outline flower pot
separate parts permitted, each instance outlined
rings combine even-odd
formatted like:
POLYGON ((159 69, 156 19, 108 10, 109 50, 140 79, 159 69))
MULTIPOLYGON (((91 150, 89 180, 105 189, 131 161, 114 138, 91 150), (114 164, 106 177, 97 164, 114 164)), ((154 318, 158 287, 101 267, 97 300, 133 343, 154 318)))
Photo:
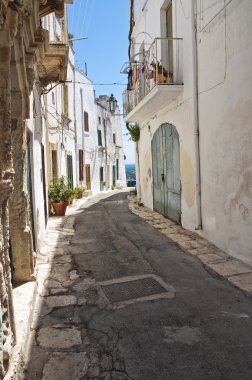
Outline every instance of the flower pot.
POLYGON ((153 79, 154 77, 154 71, 152 70, 148 70, 147 75, 147 79, 153 79))
POLYGON ((68 202, 63 202, 59 203, 51 203, 52 205, 55 216, 64 216, 66 211, 67 203, 68 202))
POLYGON ((83 192, 82 194, 82 192, 78 192, 76 195, 77 200, 78 199, 81 199, 82 197, 83 192))

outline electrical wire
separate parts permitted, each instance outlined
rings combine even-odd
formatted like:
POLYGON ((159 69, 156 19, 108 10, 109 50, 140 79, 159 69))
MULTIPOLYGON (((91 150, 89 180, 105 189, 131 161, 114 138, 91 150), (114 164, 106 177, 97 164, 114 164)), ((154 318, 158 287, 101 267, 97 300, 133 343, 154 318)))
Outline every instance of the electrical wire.
POLYGON ((94 6, 94 0, 92 0, 91 8, 90 9, 89 18, 87 20, 86 34, 84 35, 88 35, 88 31, 91 23, 92 17, 94 6))
POLYGON ((80 37, 84 31, 86 22, 87 11, 88 7, 89 0, 86 0, 85 8, 84 9, 84 13, 80 29, 80 37))
POLYGON ((45 88, 43 90, 43 94, 47 94, 56 87, 61 84, 67 83, 68 84, 77 84, 93 86, 127 86, 127 83, 118 82, 108 83, 91 83, 76 81, 70 81, 65 80, 67 81, 61 81, 57 83, 53 86, 52 85, 49 89, 45 88))
POLYGON ((73 29, 74 31, 74 33, 72 34, 76 35, 78 34, 76 34, 78 30, 79 22, 81 15, 81 4, 83 4, 83 0, 79 0, 79 1, 76 6, 76 11, 78 8, 77 15, 77 19, 75 23, 74 22, 75 28, 73 29))

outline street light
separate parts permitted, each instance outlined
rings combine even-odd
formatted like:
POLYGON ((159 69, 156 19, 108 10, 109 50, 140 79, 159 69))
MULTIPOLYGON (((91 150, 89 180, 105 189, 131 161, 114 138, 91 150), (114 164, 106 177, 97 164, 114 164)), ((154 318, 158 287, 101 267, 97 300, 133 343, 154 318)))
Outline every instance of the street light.
POLYGON ((112 93, 108 100, 109 109, 112 115, 113 114, 114 114, 115 111, 117 106, 117 101, 113 94, 112 93))
POLYGON ((85 40, 89 38, 87 37, 81 37, 77 38, 70 38, 69 41, 70 42, 82 40, 85 40))

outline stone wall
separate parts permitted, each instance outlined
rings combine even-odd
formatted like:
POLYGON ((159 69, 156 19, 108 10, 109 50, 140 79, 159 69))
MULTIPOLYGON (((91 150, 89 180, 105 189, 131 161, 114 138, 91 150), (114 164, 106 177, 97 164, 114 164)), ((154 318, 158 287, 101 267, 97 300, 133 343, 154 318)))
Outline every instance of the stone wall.
POLYGON ((1 0, 0 5, 0 380, 6 373, 16 337, 12 296, 12 282, 31 281, 34 269, 34 264, 31 229, 29 219, 29 210, 26 180, 26 136, 27 132, 26 121, 30 117, 29 102, 29 97, 35 80, 48 84, 51 81, 56 81, 64 76, 64 67, 61 63, 66 61, 67 49, 64 45, 58 55, 52 54, 47 55, 51 48, 48 39, 48 33, 41 27, 40 18, 46 14, 56 11, 59 16, 64 16, 64 0, 53 1, 49 0, 1 0), (49 77, 46 68, 49 58, 52 69, 49 77), (55 55, 55 72, 54 69, 54 57, 55 55))

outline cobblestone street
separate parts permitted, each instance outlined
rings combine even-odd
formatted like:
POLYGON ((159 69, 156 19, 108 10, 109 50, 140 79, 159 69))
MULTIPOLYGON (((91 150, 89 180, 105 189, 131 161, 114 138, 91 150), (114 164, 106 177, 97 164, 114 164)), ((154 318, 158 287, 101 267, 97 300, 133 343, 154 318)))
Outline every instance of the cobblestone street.
POLYGON ((119 192, 112 196, 102 195, 79 201, 70 211, 66 217, 50 219, 44 244, 39 256, 37 268, 37 297, 23 372, 18 374, 17 379, 38 380, 75 380, 79 379, 130 380, 227 379, 232 380, 252 378, 251 342, 252 324, 251 279, 251 268, 229 257, 203 239, 183 229, 156 213, 137 205, 132 195, 127 201, 127 193, 119 192))

